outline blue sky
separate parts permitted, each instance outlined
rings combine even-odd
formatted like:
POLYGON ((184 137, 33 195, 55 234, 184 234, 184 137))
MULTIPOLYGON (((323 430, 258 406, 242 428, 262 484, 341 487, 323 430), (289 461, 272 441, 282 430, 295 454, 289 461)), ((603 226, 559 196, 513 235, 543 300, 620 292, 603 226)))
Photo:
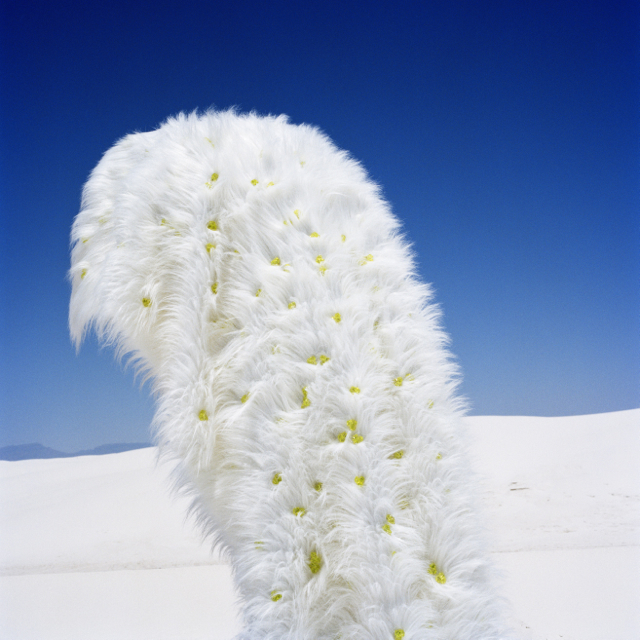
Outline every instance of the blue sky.
POLYGON ((635 2, 519 2, 295 3, 289 2, 85 3, 4 0, 1 10, 0 64, 1 350, 0 445, 37 442, 69 452, 110 442, 146 441, 154 404, 145 390, 90 338, 76 357, 67 333, 69 232, 84 181, 103 153, 125 133, 154 129, 172 113, 213 107, 288 114, 294 123, 314 123, 364 164, 402 221, 415 249, 422 277, 434 286, 464 379, 461 389, 476 415, 571 415, 630 409, 640 405, 640 55, 640 6, 635 2))

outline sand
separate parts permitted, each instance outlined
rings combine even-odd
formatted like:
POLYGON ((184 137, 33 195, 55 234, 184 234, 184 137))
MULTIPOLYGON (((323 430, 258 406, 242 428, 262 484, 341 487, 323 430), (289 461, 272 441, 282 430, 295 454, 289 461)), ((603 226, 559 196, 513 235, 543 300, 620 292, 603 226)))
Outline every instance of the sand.
MULTIPOLYGON (((241 628, 230 569, 222 557, 211 554, 186 516, 188 500, 170 496, 170 467, 155 464, 155 448, 115 454, 61 459, 0 462, 0 637, 7 640, 148 640, 230 640, 241 628)), ((513 626, 524 640, 635 640, 640 635, 640 409, 606 414, 557 418, 519 417, 472 417, 467 419, 474 465, 478 472, 493 557, 503 576, 502 592, 512 603, 513 626)))

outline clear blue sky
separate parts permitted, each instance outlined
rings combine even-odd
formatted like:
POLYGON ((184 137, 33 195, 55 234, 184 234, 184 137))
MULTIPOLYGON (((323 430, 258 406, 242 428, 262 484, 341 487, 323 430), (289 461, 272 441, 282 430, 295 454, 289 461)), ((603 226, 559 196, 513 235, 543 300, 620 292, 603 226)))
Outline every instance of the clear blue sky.
POLYGON ((105 150, 126 133, 154 129, 170 114, 211 106, 289 115, 293 123, 314 123, 362 163, 382 188, 415 247, 422 277, 434 285, 464 378, 462 389, 475 414, 565 415, 613 411, 640 406, 640 84, 639 61, 640 5, 636 2, 539 1, 337 2, 86 2, 3 0, 0 45, 1 366, 0 445, 38 442, 67 452, 112 442, 146 441, 154 403, 92 338, 76 357, 67 333, 69 232, 84 181, 105 150))

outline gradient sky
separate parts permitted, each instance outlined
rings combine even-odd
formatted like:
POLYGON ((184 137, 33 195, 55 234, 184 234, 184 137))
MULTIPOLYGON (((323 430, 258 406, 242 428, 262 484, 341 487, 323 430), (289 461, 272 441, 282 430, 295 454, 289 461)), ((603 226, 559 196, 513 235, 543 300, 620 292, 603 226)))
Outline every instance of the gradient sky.
POLYGON ((84 181, 103 153, 124 134, 153 129, 175 112, 216 107, 289 115, 292 122, 316 124, 365 166, 403 222, 415 249, 423 279, 433 283, 464 379, 461 389, 476 415, 564 415, 616 411, 640 406, 640 6, 637 2, 535 1, 488 2, 280 2, 98 3, 4 0, 1 9, 0 65, 1 349, 0 446, 36 442, 69 452, 111 442, 146 441, 154 404, 147 393, 91 337, 76 357, 67 331, 69 233, 84 181))

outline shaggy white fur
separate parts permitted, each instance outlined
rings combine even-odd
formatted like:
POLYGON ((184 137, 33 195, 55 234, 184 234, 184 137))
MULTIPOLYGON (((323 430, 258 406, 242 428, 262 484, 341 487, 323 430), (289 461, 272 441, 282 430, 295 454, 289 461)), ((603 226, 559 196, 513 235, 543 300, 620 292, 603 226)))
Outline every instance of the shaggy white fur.
POLYGON ((157 131, 127 136, 106 153, 84 188, 82 209, 73 226, 71 332, 78 346, 89 326, 121 353, 134 353, 153 379, 158 400, 155 430, 161 450, 182 460, 183 484, 194 491, 204 531, 229 555, 242 599, 246 626, 241 639, 370 640, 469 640, 505 638, 499 603, 490 585, 490 574, 473 506, 473 479, 468 470, 460 430, 462 403, 455 397, 456 375, 427 285, 418 283, 408 246, 399 235, 399 224, 361 167, 313 127, 289 125, 286 118, 215 112, 171 118, 157 131))

